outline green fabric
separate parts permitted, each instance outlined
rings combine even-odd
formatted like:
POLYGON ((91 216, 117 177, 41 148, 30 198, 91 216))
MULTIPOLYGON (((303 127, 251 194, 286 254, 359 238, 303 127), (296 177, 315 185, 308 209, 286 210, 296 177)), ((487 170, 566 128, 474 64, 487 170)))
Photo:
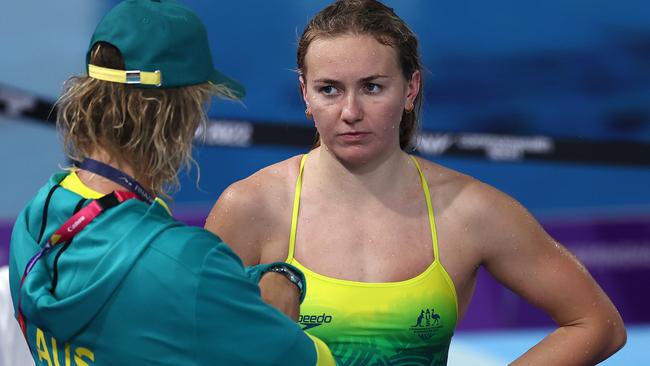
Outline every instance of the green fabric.
POLYGON ((244 87, 236 81, 222 74, 214 68, 206 30, 198 16, 188 8, 173 0, 125 0, 114 7, 97 26, 90 43, 87 58, 89 62, 90 51, 95 44, 100 41, 108 42, 119 49, 124 59, 126 70, 137 70, 151 72, 158 70, 162 73, 162 88, 192 85, 209 82, 216 84, 225 84, 239 97, 243 97, 245 93, 244 87))
MULTIPOLYGON (((22 308, 28 324, 28 341, 37 365, 315 365, 317 357, 313 342, 288 318, 262 301, 256 284, 246 273, 238 257, 214 235, 200 228, 186 226, 176 221, 158 204, 149 205, 139 200, 130 200, 103 213, 78 234, 60 258, 58 285, 54 294, 50 293, 53 261, 58 248, 38 262, 26 279, 21 294, 22 308)), ((45 232, 40 243, 35 242, 40 230, 46 196, 50 188, 62 180, 65 174, 56 174, 39 192, 18 217, 11 240, 10 267, 10 281, 13 299, 17 299, 20 279, 27 262, 54 231, 69 217, 82 197, 63 188, 58 188, 53 194, 49 207, 45 232)), ((250 270, 258 275, 263 268, 250 270)))

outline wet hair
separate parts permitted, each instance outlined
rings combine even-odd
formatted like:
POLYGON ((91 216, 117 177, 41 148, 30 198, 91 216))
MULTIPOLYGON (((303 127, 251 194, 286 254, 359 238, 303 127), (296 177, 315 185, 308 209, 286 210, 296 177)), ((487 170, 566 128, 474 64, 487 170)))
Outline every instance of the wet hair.
MULTIPOLYGON (((305 28, 299 41, 297 53, 297 63, 299 74, 305 77, 307 70, 305 59, 309 46, 315 39, 330 38, 348 34, 365 35, 371 35, 380 43, 394 48, 397 54, 399 65, 406 80, 410 80, 414 72, 422 70, 417 38, 405 22, 395 14, 394 10, 375 0, 338 0, 322 10, 313 17, 305 28)), ((404 150, 413 149, 414 137, 419 127, 419 119, 422 102, 422 83, 420 90, 414 102, 414 109, 409 113, 404 110, 400 123, 400 147, 404 150)))
MULTIPOLYGON (((193 138, 198 127, 206 123, 206 106, 213 95, 231 97, 232 93, 224 86, 207 83, 166 89, 140 88, 130 85, 99 80, 84 75, 71 77, 65 82, 63 92, 57 103, 57 127, 64 140, 65 154, 74 162, 79 162, 90 156, 97 147, 104 149, 114 162, 126 162, 133 168, 135 179, 148 182, 153 194, 168 197, 168 193, 179 186, 177 175, 180 168, 189 168, 194 161, 191 154, 193 138)), ((105 42, 98 42, 91 51, 89 62, 98 66, 116 69, 125 69, 123 58, 117 48, 105 42)))

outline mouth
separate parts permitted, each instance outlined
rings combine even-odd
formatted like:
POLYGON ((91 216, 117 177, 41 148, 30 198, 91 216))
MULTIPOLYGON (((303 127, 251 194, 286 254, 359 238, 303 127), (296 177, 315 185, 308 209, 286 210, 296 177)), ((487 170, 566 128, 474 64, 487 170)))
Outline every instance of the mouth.
POLYGON ((337 134, 340 136, 362 136, 370 134, 367 132, 356 131, 352 131, 350 132, 346 132, 337 134))
POLYGON ((367 132, 355 131, 350 131, 352 132, 348 132, 340 133, 336 136, 340 139, 347 142, 359 142, 365 139, 371 133, 367 132))

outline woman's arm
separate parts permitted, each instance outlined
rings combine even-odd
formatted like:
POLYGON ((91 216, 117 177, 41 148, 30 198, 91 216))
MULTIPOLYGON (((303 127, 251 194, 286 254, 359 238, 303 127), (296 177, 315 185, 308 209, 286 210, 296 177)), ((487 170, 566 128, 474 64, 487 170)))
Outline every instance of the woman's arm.
POLYGON ((513 199, 491 187, 477 182, 468 189, 467 202, 472 204, 471 221, 475 229, 474 234, 481 251, 483 265, 497 280, 533 304, 548 313, 558 324, 558 328, 516 360, 512 365, 593 365, 609 357, 626 343, 626 333, 623 322, 617 310, 608 297, 590 275, 584 266, 565 248, 550 237, 528 211, 513 199))
POLYGON ((222 239, 242 260, 245 266, 255 265, 260 263, 262 244, 259 239, 261 227, 264 223, 264 201, 259 192, 252 187, 250 180, 242 180, 231 185, 223 192, 214 205, 205 223, 205 229, 212 232, 222 239))

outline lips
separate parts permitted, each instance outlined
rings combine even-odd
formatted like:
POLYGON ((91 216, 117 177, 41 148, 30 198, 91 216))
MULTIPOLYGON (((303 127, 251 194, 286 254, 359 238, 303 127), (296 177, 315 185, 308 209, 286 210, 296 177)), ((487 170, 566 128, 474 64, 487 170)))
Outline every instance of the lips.
POLYGON ((350 132, 346 132, 337 134, 340 136, 356 136, 367 135, 370 133, 366 132, 356 131, 352 131, 350 132))
POLYGON ((354 131, 349 132, 341 133, 337 135, 339 139, 340 139, 347 142, 358 142, 363 140, 368 136, 371 134, 367 132, 354 131))

